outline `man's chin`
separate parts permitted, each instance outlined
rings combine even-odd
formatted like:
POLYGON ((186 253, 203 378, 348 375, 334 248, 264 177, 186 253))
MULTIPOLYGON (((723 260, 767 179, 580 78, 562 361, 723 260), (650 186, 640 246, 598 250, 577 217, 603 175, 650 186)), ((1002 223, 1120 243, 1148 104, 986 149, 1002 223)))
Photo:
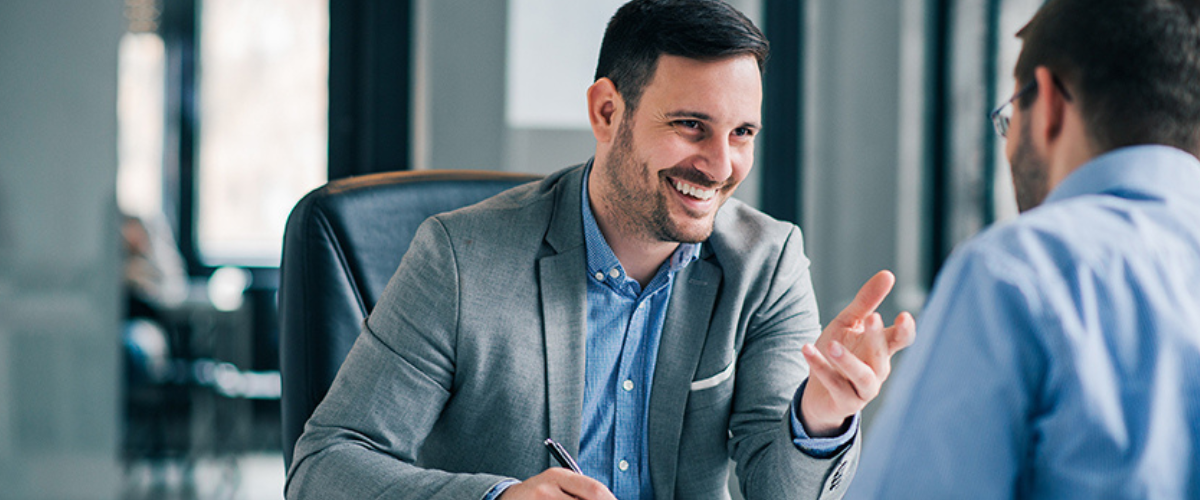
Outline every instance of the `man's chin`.
POLYGON ((700 236, 698 235, 681 237, 673 240, 674 242, 684 244, 697 244, 702 243, 708 239, 712 232, 700 236))
POLYGON ((1013 175, 1014 192, 1019 212, 1023 213, 1040 205, 1048 195, 1047 182, 1043 165, 1037 164, 1014 164, 1013 175))
POLYGON ((712 218, 707 218, 701 221, 695 221, 691 224, 675 224, 671 227, 662 229, 659 236, 662 241, 681 243, 701 243, 705 241, 710 237, 713 230, 713 222, 712 218))

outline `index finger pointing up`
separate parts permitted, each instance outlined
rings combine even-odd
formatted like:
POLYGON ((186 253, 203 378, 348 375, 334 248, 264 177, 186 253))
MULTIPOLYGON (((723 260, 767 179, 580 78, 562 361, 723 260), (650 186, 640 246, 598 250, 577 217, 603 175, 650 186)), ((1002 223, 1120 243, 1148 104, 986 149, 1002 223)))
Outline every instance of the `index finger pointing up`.
POLYGON ((840 312, 834 321, 846 326, 850 326, 862 321, 876 310, 894 286, 895 278, 889 270, 882 270, 869 279, 860 289, 851 303, 840 312))

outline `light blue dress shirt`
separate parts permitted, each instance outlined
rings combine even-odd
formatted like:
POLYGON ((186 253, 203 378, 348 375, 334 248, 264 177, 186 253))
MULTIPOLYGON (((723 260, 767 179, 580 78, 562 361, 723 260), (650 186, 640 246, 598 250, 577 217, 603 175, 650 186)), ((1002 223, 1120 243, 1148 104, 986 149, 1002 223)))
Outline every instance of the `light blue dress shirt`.
MULTIPOLYGON (((604 484, 621 500, 650 500, 654 498, 649 469, 647 412, 660 339, 675 275, 699 257, 701 244, 681 244, 643 289, 637 281, 627 275, 598 228, 588 198, 589 165, 582 184, 582 214, 587 260, 587 328, 585 383, 578 463, 583 473, 604 484)), ((793 403, 792 427, 796 446, 812 456, 829 457, 851 441, 857 430, 859 416, 855 416, 845 432, 836 437, 814 438, 807 436, 795 415, 803 383, 793 403)), ((515 482, 501 482, 484 499, 493 500, 515 482)))
POLYGON ((675 275, 699 256, 700 244, 681 244, 643 290, 638 281, 628 277, 598 228, 587 195, 587 180, 585 176, 583 200, 583 222, 586 247, 588 280, 586 364, 579 463, 583 473, 606 485, 618 499, 653 499, 648 463, 647 408, 661 333, 675 275))
POLYGON ((847 498, 975 498, 1200 498, 1200 161, 1180 150, 1156 145, 1118 149, 1092 160, 1067 177, 1041 206, 1008 223, 997 225, 958 249, 942 270, 918 325, 917 342, 899 364, 877 423, 868 430, 858 474, 847 498))

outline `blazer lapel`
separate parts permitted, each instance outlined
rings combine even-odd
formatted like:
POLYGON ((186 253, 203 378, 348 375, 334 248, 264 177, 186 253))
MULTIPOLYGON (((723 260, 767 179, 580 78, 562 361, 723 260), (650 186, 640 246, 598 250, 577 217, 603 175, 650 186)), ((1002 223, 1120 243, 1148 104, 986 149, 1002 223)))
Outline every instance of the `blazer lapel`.
POLYGON ((557 198, 545 241, 554 252, 539 259, 538 269, 545 344, 548 421, 550 437, 558 441, 574 455, 578 456, 581 430, 584 383, 586 336, 586 286, 585 247, 583 241, 580 191, 583 167, 567 175, 557 198))
POLYGON ((721 269, 702 257, 685 268, 676 278, 662 332, 650 400, 648 421, 650 470, 655 497, 672 499, 677 468, 678 452, 686 403, 707 335, 707 331, 721 279, 721 269))

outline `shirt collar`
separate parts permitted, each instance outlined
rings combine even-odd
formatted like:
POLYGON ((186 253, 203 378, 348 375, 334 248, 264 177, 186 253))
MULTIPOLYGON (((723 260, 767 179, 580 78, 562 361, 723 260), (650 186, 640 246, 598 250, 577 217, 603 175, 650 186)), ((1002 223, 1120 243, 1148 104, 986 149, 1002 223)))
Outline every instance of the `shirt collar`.
POLYGON ((1200 191, 1200 160, 1188 153, 1172 147, 1159 145, 1142 145, 1122 148, 1108 152, 1092 159, 1067 176, 1047 197, 1046 204, 1084 195, 1106 193, 1132 198, 1162 199, 1176 193, 1194 194, 1200 191))
MULTIPOLYGON (((601 274, 613 278, 625 278, 625 271, 608 244, 599 229, 590 206, 588 191, 590 172, 593 164, 591 159, 585 168, 582 185, 582 214, 586 249, 588 274, 593 275, 601 274), (615 269, 617 276, 611 274, 615 269)), ((699 257, 701 244, 697 243, 681 243, 668 260, 668 271, 673 274, 684 268, 699 257)))

